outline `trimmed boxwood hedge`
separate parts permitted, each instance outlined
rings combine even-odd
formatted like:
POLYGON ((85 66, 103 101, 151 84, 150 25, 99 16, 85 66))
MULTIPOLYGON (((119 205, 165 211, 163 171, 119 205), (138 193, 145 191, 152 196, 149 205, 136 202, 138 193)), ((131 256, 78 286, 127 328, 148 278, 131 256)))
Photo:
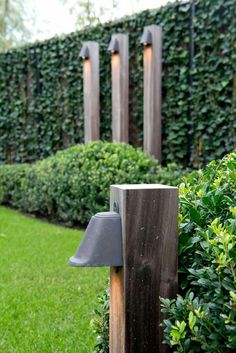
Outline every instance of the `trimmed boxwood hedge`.
POLYGON ((236 351, 236 150, 219 161, 212 161, 203 171, 195 172, 188 177, 180 186, 180 212, 179 265, 181 294, 175 300, 163 299, 163 311, 168 315, 163 324, 165 328, 165 342, 175 348, 174 352, 187 353, 207 352, 212 353, 232 353, 236 351))
POLYGON ((170 165, 166 168, 161 168, 155 159, 140 149, 134 149, 131 145, 120 143, 112 143, 99 141, 83 145, 78 145, 57 153, 56 155, 33 164, 11 165, 0 166, 0 202, 8 204, 27 212, 43 215, 69 224, 78 223, 85 223, 90 219, 91 215, 99 211, 108 210, 109 204, 109 188, 111 184, 134 183, 151 183, 160 182, 175 183, 185 171, 177 169, 175 165, 170 165))

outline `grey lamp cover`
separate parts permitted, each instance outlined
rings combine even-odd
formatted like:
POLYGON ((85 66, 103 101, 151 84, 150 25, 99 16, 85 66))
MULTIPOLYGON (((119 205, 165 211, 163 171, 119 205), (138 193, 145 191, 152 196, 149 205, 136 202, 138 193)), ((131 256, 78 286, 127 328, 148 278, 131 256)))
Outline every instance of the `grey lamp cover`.
POLYGON ((108 47, 108 51, 112 52, 113 53, 118 53, 119 51, 119 44, 117 39, 116 38, 112 38, 110 42, 108 47))
POLYGON ((151 45, 152 43, 152 35, 150 31, 148 30, 144 30, 143 34, 141 38, 140 43, 145 45, 148 46, 146 45, 151 45))
POLYGON ((89 50, 87 45, 85 44, 84 43, 80 51, 79 56, 83 58, 84 59, 88 59, 89 57, 89 50))
POLYGON ((107 266, 112 266, 116 267, 123 266, 122 243, 121 216, 115 212, 102 212, 92 216, 92 217, 85 232, 85 234, 78 249, 74 256, 70 258, 69 263, 72 266, 80 267, 107 266))

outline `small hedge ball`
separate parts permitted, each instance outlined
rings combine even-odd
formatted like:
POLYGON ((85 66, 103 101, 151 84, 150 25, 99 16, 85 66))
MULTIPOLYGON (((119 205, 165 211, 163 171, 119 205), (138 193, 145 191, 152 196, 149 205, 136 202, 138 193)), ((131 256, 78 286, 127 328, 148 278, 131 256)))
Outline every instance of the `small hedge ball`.
POLYGON ((0 166, 0 202, 8 204, 26 212, 35 213, 72 224, 77 222, 82 224, 86 223, 90 219, 91 215, 99 211, 108 210, 109 190, 111 184, 134 183, 155 183, 157 179, 157 163, 155 159, 149 156, 140 149, 135 149, 129 145, 121 143, 111 143, 99 141, 83 145, 81 144, 60 152, 53 156, 34 164, 12 165, 0 166))
POLYGON ((56 155, 33 164, 11 165, 0 166, 0 202, 10 205, 26 212, 42 215, 55 220, 64 222, 70 225, 77 223, 83 224, 87 223, 92 215, 97 212, 109 209, 109 195, 110 185, 115 184, 158 183, 176 185, 186 172, 184 169, 178 168, 175 164, 171 164, 164 168, 160 167, 155 159, 140 149, 135 149, 128 144, 97 141, 86 144, 81 144, 57 153, 56 155))

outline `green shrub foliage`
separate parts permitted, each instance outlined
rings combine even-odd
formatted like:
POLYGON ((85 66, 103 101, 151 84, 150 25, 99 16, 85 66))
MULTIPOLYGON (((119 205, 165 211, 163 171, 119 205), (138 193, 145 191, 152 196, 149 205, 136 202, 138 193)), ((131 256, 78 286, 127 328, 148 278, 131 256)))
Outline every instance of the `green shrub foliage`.
POLYGON ((179 252, 180 274, 180 285, 183 291, 176 300, 162 299, 163 311, 168 315, 163 324, 165 328, 165 341, 175 348, 175 352, 187 353, 204 352, 218 353, 235 352, 236 348, 236 199, 236 151, 217 162, 211 162, 205 170, 193 173, 180 187, 180 245, 179 252))
POLYGON ((161 25, 163 29, 163 160, 164 164, 174 161, 186 165, 198 166, 215 158, 219 158, 234 148, 236 101, 236 21, 235 0, 201 0, 195 2, 195 17, 191 20, 193 11, 190 3, 174 3, 153 11, 146 11, 134 16, 112 23, 101 25, 68 35, 63 38, 57 38, 0 54, 0 163, 29 162, 48 157, 60 149, 83 142, 83 105, 82 62, 78 56, 83 41, 94 40, 100 44, 101 108, 101 138, 109 141, 111 134, 111 89, 110 54, 106 51, 112 33, 125 32, 129 34, 130 47, 130 90, 129 96, 130 118, 130 143, 135 146, 142 146, 143 108, 143 47, 139 43, 144 26, 151 24, 161 25), (190 69, 190 32, 194 41, 194 55, 191 70, 190 69), (191 21, 193 25, 193 32, 190 31, 191 21))
POLYGON ((103 295, 99 295, 98 300, 98 306, 94 311, 94 315, 95 317, 92 323, 94 330, 94 332, 97 336, 97 342, 95 347, 95 351, 92 353, 109 353, 109 316, 110 296, 110 292, 108 288, 103 295))
MULTIPOLYGON (((185 178, 179 189, 180 214, 179 262, 180 269, 179 280, 181 294, 175 300, 161 299, 163 308, 166 318, 163 323, 165 334, 165 342, 174 348, 174 352, 189 353, 207 352, 216 353, 233 353, 236 349, 236 205, 236 151, 221 160, 211 162, 204 171, 195 172, 185 178)), ((98 337, 98 342, 95 353, 108 353, 109 299, 109 291, 99 298, 99 305, 95 313, 96 317, 95 326, 98 337)))
POLYGON ((172 165, 162 169, 157 164, 156 160, 140 149, 135 150, 132 146, 126 144, 103 142, 99 141, 83 145, 78 145, 57 153, 56 155, 35 163, 36 164, 6 165, 0 166, 0 202, 9 204, 24 211, 47 216, 71 224, 76 222, 85 223, 90 219, 91 215, 99 211, 108 210, 109 204, 109 189, 111 184, 132 183, 153 183, 157 182, 169 184, 177 182, 185 170, 177 171, 176 166, 172 165))

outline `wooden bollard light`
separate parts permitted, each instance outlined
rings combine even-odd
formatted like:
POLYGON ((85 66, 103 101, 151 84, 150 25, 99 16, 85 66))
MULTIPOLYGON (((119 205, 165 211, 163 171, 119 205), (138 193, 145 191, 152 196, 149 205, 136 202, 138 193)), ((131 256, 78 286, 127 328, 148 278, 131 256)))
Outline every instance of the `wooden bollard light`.
POLYGON ((80 52, 79 55, 83 60, 83 82, 84 116, 84 139, 85 143, 90 141, 99 140, 100 132, 99 134, 100 118, 100 99, 99 66, 99 46, 97 42, 89 41, 84 43, 80 52))
POLYGON ((152 25, 144 27, 144 31, 140 41, 144 48, 143 60, 144 70, 144 140, 143 144, 144 148, 160 162, 161 162, 162 137, 161 136, 161 102, 162 98, 161 87, 162 63, 162 30, 160 26, 155 25, 152 25))
POLYGON ((80 246, 75 255, 71 258, 69 263, 73 266, 110 266, 110 326, 109 353, 165 353, 170 352, 169 347, 163 344, 163 334, 160 325, 163 319, 160 308, 160 297, 173 298, 177 292, 177 274, 178 216, 178 188, 155 184, 141 184, 139 185, 111 185, 110 200, 110 206, 111 212, 98 213, 91 218, 80 246))
POLYGON ((113 34, 110 42, 108 48, 112 55, 111 61, 112 71, 112 140, 119 142, 128 142, 128 130, 129 114, 128 107, 129 85, 129 56, 128 51, 129 43, 129 39, 127 34, 122 34, 113 34))

